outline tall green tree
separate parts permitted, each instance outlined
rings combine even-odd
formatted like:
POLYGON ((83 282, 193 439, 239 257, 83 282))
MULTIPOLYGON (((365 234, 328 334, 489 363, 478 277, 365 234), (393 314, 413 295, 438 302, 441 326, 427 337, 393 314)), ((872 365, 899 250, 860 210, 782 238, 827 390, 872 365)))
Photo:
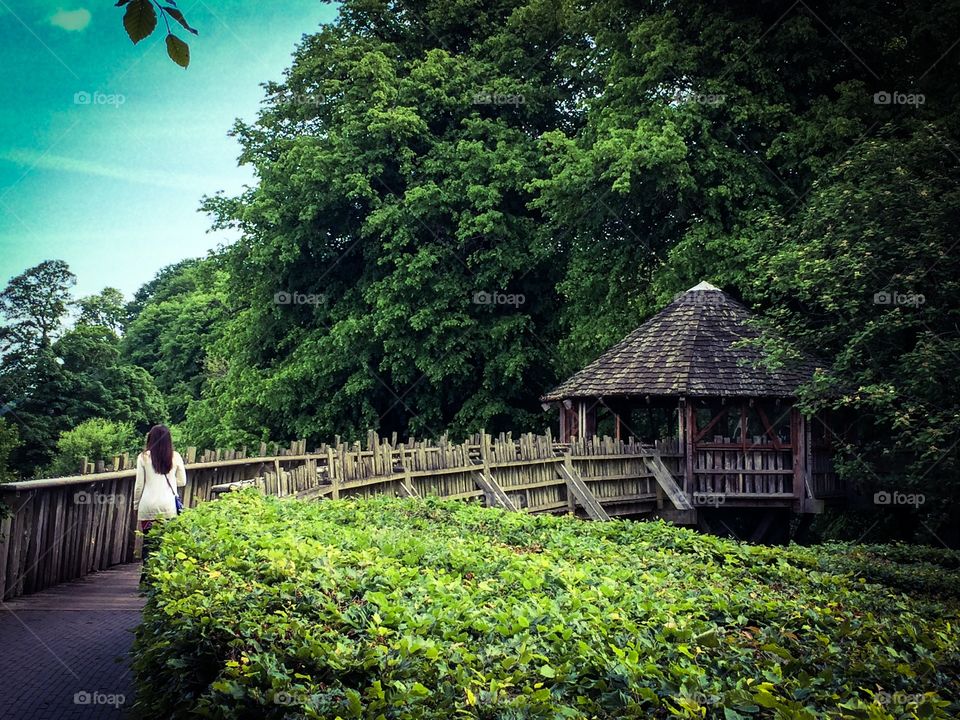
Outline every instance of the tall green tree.
POLYGON ((29 269, 12 279, 0 294, 0 313, 3 317, 3 325, 0 329, 0 404, 8 421, 16 423, 21 443, 10 451, 10 462, 17 472, 27 475, 50 458, 59 432, 65 427, 64 411, 66 399, 60 391, 61 369, 51 347, 60 334, 71 303, 71 290, 76 278, 63 261, 49 260, 29 269))
POLYGON ((9 451, 10 465, 18 474, 28 477, 47 465, 56 452, 60 435, 92 417, 135 425, 140 432, 154 423, 168 420, 167 405, 150 374, 122 357, 118 333, 122 328, 126 311, 119 291, 109 288, 78 303, 80 310, 75 327, 67 329, 64 324, 69 308, 74 305, 70 289, 76 278, 63 261, 47 261, 13 278, 0 295, 0 309, 5 319, 3 355, 0 359, 0 399, 6 420, 16 424, 20 442, 9 451))
POLYGON ((882 7, 860 0, 845 3, 633 2, 613 1, 586 5, 577 15, 578 28, 594 42, 577 64, 592 69, 583 88, 587 124, 581 129, 546 132, 541 144, 553 166, 535 201, 555 230, 567 260, 562 267, 562 358, 578 368, 679 292, 707 278, 744 293, 753 279, 752 262, 758 242, 774 251, 777 239, 757 236, 757 226, 768 213, 796 214, 814 183, 886 123, 920 119, 938 133, 952 133, 958 87, 947 59, 960 26, 960 10, 955 3, 910 2, 882 7), (923 103, 901 104, 917 94, 925 95, 923 103))
POLYGON ((70 302, 70 289, 77 280, 64 261, 49 260, 27 270, 12 279, 0 294, 0 313, 4 322, 0 336, 0 352, 4 357, 13 353, 19 357, 31 352, 49 348, 55 338, 68 311, 70 302))
POLYGON ((431 434, 442 429, 525 428, 542 424, 535 397, 557 379, 591 359, 664 303, 674 293, 707 278, 746 296, 754 279, 750 263, 776 250, 777 239, 761 233, 765 218, 780 214, 790 223, 815 185, 857 143, 908 117, 951 137, 957 85, 945 62, 960 25, 958 8, 916 1, 878 11, 872 3, 653 3, 440 2, 427 0, 401 6, 386 0, 346 1, 337 22, 304 39, 283 82, 269 85, 266 106, 257 122, 234 129, 261 182, 241 197, 209 200, 221 226, 239 227, 244 237, 227 253, 233 319, 212 352, 209 392, 186 413, 218 424, 224 437, 353 434, 369 426, 431 434), (525 295, 518 307, 472 303, 474 292, 525 295), (298 294, 322 298, 312 304, 275 302, 298 294), (898 97, 926 92, 926 102, 904 106, 898 97))
POLYGON ((188 404, 200 398, 202 386, 213 370, 208 364, 207 350, 227 318, 223 286, 226 278, 216 259, 186 261, 161 270, 155 279, 139 290, 129 308, 137 312, 128 326, 121 346, 123 358, 150 373, 167 402, 171 422, 180 423, 185 419, 188 404))
POLYGON ((209 204, 224 225, 237 224, 245 235, 226 255, 237 312, 215 350, 223 369, 194 413, 207 419, 219 418, 226 434, 247 431, 251 436, 359 434, 370 426, 430 435, 485 426, 491 429, 539 427, 544 422, 535 393, 554 380, 550 359, 556 299, 552 241, 537 212, 530 209, 530 184, 548 170, 537 140, 541 133, 576 121, 563 109, 576 103, 554 48, 587 43, 568 36, 565 9, 545 3, 510 2, 424 3, 406 13, 390 2, 344 3, 339 22, 305 39, 283 84, 269 84, 266 107, 255 125, 237 124, 236 133, 244 146, 242 160, 253 165, 262 181, 249 194, 237 199, 214 198, 209 204))
POLYGON ((82 298, 76 302, 80 312, 77 319, 77 324, 94 325, 108 328, 118 335, 122 333, 127 321, 127 310, 123 294, 117 288, 107 287, 99 293, 82 298))
POLYGON ((62 335, 53 348, 62 370, 58 389, 64 396, 64 411, 72 426, 92 418, 132 423, 143 433, 153 424, 166 420, 168 415, 166 402, 148 371, 123 360, 120 349, 120 341, 112 331, 105 327, 93 325, 80 325, 62 335))
POLYGON ((799 346, 830 360, 830 374, 807 390, 804 403, 811 412, 831 411, 836 425, 829 432, 845 474, 869 496, 880 490, 925 495, 919 514, 908 508, 882 508, 867 523, 881 522, 876 532, 936 542, 930 534, 960 542, 956 521, 960 510, 960 391, 955 380, 960 361, 960 263, 953 252, 960 215, 960 150, 918 126, 912 138, 901 140, 902 128, 889 128, 880 137, 863 142, 817 184, 796 217, 770 216, 763 236, 768 248, 776 238, 776 251, 758 255, 758 273, 749 288, 751 295, 770 307, 769 315, 799 346))
POLYGON ((63 369, 53 348, 43 348, 20 358, 16 363, 8 362, 9 357, 5 357, 0 373, 0 395, 3 399, 4 417, 10 422, 16 424, 20 442, 10 453, 10 466, 19 476, 30 477, 37 468, 47 464, 54 453, 59 434, 70 427, 70 419, 67 413, 70 401, 65 392, 63 369))

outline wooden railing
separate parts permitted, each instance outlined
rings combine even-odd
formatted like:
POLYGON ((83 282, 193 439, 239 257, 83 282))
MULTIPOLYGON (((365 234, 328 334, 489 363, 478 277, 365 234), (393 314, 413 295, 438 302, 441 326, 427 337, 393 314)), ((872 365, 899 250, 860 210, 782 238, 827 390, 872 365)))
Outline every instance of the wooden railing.
MULTIPOLYGON (((656 513, 689 523, 697 516, 682 488, 685 466, 678 441, 672 438, 650 445, 601 437, 558 444, 550 435, 476 435, 464 442, 383 439, 370 432, 366 443, 322 445, 309 453, 301 440, 284 449, 262 445, 258 457, 245 457, 246 451, 186 451, 188 482, 182 497, 188 509, 237 487, 253 486, 270 495, 308 499, 362 497, 380 494, 465 500, 527 512, 571 512, 594 519, 656 513)), ((120 456, 104 472, 0 485, 0 598, 9 599, 136 558, 139 548, 133 497, 135 470, 129 456, 120 456)))
MULTIPOLYGON (((379 494, 440 497, 481 502, 529 512, 572 512, 595 517, 592 502, 584 504, 571 492, 561 466, 571 469, 610 515, 648 513, 664 506, 664 495, 643 458, 657 456, 658 448, 601 437, 567 444, 556 443, 550 435, 492 436, 481 433, 463 443, 384 439, 371 432, 364 447, 360 443, 323 445, 308 453, 305 441, 295 442, 283 449, 262 445, 258 457, 245 457, 245 451, 185 451, 188 482, 182 494, 185 507, 193 507, 237 486, 252 485, 271 495, 304 499, 362 497, 379 494)), ((128 456, 119 456, 106 468, 84 464, 85 468, 105 471, 66 477, 0 484, 0 595, 5 600, 135 559, 139 550, 134 498, 135 462, 128 456)))

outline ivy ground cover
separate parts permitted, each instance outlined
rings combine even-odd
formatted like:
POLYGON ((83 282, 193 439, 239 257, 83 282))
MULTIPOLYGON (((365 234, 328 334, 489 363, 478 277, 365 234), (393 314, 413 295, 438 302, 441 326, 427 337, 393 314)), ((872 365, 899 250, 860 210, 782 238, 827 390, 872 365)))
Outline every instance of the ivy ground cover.
POLYGON ((625 522, 595 523, 560 517, 536 517, 452 502, 385 499, 308 503, 264 497, 248 490, 205 504, 168 523, 148 568, 148 600, 135 644, 138 718, 666 718, 960 718, 960 583, 955 553, 894 547, 768 548, 704 536, 662 523, 625 522))

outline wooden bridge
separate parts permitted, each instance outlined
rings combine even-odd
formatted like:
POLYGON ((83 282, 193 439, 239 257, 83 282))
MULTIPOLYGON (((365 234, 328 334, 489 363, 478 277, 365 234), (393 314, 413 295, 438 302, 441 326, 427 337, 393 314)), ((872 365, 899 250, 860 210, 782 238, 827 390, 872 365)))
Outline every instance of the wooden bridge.
MULTIPOLYGON (((467 501, 523 512, 573 513, 586 518, 604 521, 612 516, 661 517, 685 524, 696 524, 699 514, 722 506, 800 510, 805 498, 789 486, 785 489, 781 474, 748 472, 750 483, 685 486, 683 460, 678 440, 664 440, 651 445, 599 436, 561 444, 548 435, 496 436, 480 433, 463 443, 384 439, 370 432, 365 445, 336 442, 307 452, 305 440, 291 443, 289 447, 262 444, 252 458, 244 451, 198 451, 189 447, 185 453, 188 481, 182 497, 188 509, 235 487, 254 486, 266 494, 304 499, 365 497, 376 494, 419 497, 432 496, 467 501)), ((106 467, 84 463, 85 473, 70 477, 36 480, 0 485, 0 501, 10 510, 0 522, 0 599, 6 600, 136 559, 138 552, 133 495, 136 459, 119 455, 106 467)))

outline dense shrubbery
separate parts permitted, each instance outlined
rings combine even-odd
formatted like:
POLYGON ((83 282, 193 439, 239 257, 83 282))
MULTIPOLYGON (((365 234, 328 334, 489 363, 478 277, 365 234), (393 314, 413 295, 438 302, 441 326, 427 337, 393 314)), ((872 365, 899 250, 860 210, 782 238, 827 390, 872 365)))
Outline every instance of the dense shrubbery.
POLYGON ((124 452, 134 451, 138 444, 136 432, 133 423, 116 422, 101 418, 92 418, 61 434, 57 443, 57 450, 53 460, 43 475, 56 477, 81 473, 81 465, 84 459, 89 462, 106 461, 124 452))
POLYGON ((677 717, 740 718, 949 718, 960 714, 960 582, 955 555, 880 547, 770 548, 744 545, 656 523, 589 523, 567 518, 535 517, 452 503, 385 499, 307 504, 241 493, 202 506, 169 523, 148 570, 151 588, 136 645, 139 718, 453 718, 677 717), (914 561, 920 559, 919 587, 908 587, 914 561))

